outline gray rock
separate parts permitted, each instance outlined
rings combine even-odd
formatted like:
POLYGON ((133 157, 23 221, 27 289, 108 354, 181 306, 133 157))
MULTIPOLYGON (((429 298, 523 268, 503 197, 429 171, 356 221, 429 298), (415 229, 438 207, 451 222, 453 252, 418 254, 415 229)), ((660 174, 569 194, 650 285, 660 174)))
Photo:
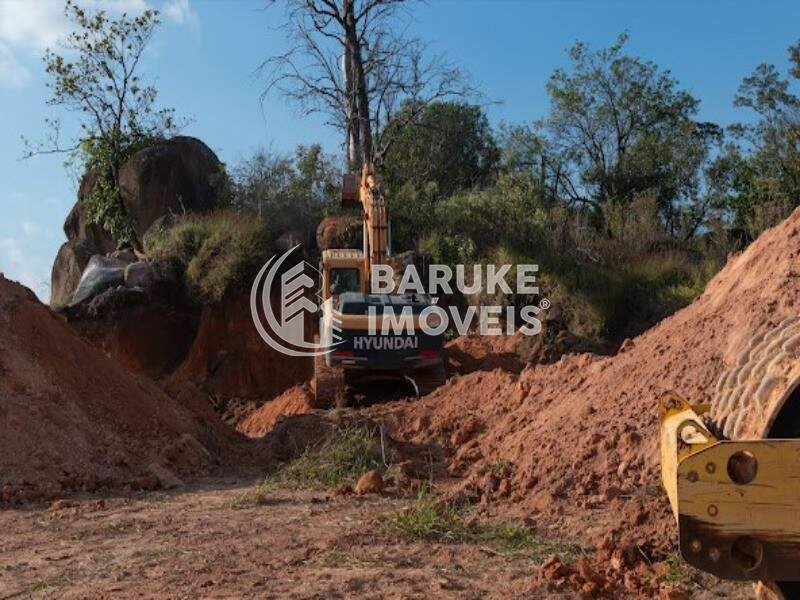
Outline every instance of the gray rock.
POLYGON ((125 269, 124 276, 125 286, 129 288, 136 288, 147 289, 153 286, 157 279, 158 275, 153 264, 141 261, 129 264, 125 269))
POLYGON ((124 284, 124 270, 127 265, 121 260, 100 255, 96 255, 91 257, 82 275, 79 283, 73 295, 70 306, 73 307, 93 297, 109 288, 124 284))
POLYGON ((109 315, 118 314, 137 306, 145 305, 148 301, 148 297, 145 291, 140 288, 128 288, 122 285, 109 288, 93 297, 88 303, 88 306, 84 303, 80 308, 86 307, 85 314, 93 318, 99 318, 109 315))
POLYGON ((143 149, 131 156, 120 168, 119 177, 120 192, 123 204, 131 219, 139 241, 143 240, 146 232, 157 219, 170 212, 180 215, 186 212, 206 212, 218 207, 217 193, 213 183, 222 171, 222 166, 214 152, 197 138, 178 136, 143 149))
POLYGON ((90 240, 84 239, 69 240, 61 246, 58 252, 52 268, 50 305, 53 310, 59 310, 70 304, 74 293, 80 281, 83 272, 92 256, 99 251, 90 240))
MULTIPOLYGON (((131 218, 136 237, 132 242, 136 249, 143 249, 143 237, 148 230, 167 230, 174 222, 174 215, 181 215, 187 212, 205 212, 217 208, 219 204, 216 184, 223 172, 223 167, 212 150, 201 141, 190 137, 179 136, 168 140, 163 140, 134 154, 122 165, 119 175, 120 196, 125 209, 131 218)), ((117 251, 117 245, 112 236, 88 217, 85 204, 97 184, 97 172, 87 171, 81 179, 77 201, 65 220, 64 229, 68 242, 61 247, 53 265, 51 285, 51 307, 61 309, 86 299, 119 280, 117 273, 98 273, 91 275, 93 283, 87 282, 79 294, 77 289, 90 257, 96 254, 111 255, 122 260, 123 266, 138 261, 137 256, 129 251, 117 251)), ((171 294, 180 288, 180 278, 170 275, 161 287, 161 292, 171 294)))
POLYGON ((115 251, 117 246, 111 235, 100 226, 92 222, 88 216, 83 202, 91 193, 98 179, 93 171, 88 171, 81 179, 78 194, 78 199, 68 215, 64 223, 64 231, 68 240, 88 240, 94 245, 99 253, 106 254, 115 251))

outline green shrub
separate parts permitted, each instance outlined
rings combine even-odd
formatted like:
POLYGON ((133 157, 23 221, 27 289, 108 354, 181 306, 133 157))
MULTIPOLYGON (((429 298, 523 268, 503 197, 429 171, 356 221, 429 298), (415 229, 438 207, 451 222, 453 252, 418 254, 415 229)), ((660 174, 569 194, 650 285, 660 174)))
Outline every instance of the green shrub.
POLYGON ((627 337, 633 337, 667 316, 689 304, 702 292, 706 284, 720 268, 715 261, 690 256, 686 253, 657 253, 638 256, 615 266, 583 262, 567 257, 546 256, 541 260, 539 284, 543 294, 559 309, 571 331, 575 334, 605 344, 615 345, 627 337))
POLYGON ((144 241, 146 253, 152 258, 158 260, 170 260, 178 263, 185 269, 187 285, 192 293, 201 303, 217 303, 229 292, 249 284, 249 280, 257 270, 272 254, 271 239, 262 220, 251 216, 242 216, 227 212, 218 212, 207 215, 192 215, 181 218, 173 227, 148 235, 144 241))
POLYGON ((371 429, 364 427, 355 426, 338 430, 330 437, 318 445, 308 448, 296 459, 289 462, 277 472, 268 477, 268 481, 293 483, 307 487, 325 489, 344 484, 354 485, 360 476, 370 470, 384 471, 385 466, 382 460, 381 450, 371 429))
POLYGON ((438 503, 434 497, 427 494, 421 494, 413 505, 389 516, 387 520, 387 524, 389 531, 407 538, 426 541, 449 542, 461 542, 466 541, 474 535, 473 529, 464 518, 463 514, 450 504, 438 503))
POLYGON ((94 173, 96 177, 95 183, 89 194, 82 200, 82 204, 90 221, 98 225, 108 233, 119 247, 133 244, 137 238, 130 218, 122 202, 118 183, 115 178, 115 172, 127 159, 140 150, 154 143, 156 139, 145 134, 126 139, 109 140, 102 138, 88 138, 81 143, 78 155, 81 159, 86 171, 94 173))

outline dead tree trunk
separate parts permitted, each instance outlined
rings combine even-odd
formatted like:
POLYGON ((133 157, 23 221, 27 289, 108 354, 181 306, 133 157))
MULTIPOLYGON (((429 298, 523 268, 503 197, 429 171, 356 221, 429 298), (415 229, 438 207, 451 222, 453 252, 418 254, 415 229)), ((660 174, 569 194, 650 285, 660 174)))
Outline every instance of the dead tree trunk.
POLYGON ((360 153, 362 160, 371 162, 373 157, 373 138, 371 128, 371 122, 369 100, 363 61, 361 40, 358 33, 353 0, 344 0, 343 4, 345 44, 345 54, 351 57, 350 73, 352 78, 351 82, 355 104, 355 114, 360 145, 360 153))

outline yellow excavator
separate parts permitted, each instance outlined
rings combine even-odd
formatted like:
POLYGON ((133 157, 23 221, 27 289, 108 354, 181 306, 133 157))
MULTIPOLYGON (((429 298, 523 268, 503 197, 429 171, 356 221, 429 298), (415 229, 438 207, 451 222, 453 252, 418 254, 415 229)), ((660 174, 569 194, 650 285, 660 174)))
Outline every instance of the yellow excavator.
POLYGON ((692 566, 725 579, 755 581, 758 598, 800 598, 800 393, 800 317, 784 320, 776 329, 758 335, 740 352, 735 365, 721 375, 710 405, 694 406, 673 391, 661 397, 659 405, 662 480, 678 525, 681 556, 692 566))
POLYGON ((446 380, 442 354, 443 335, 430 335, 420 329, 419 314, 432 303, 426 294, 373 294, 371 277, 374 265, 391 265, 391 234, 382 180, 372 164, 364 164, 360 178, 346 174, 342 188, 342 207, 347 208, 358 207, 362 212, 363 250, 345 249, 329 249, 322 252, 320 291, 322 314, 320 320, 320 339, 329 352, 316 358, 313 385, 316 407, 346 406, 352 402, 360 388, 377 381, 396 382, 417 395, 427 394, 446 380), (402 314, 412 315, 406 322, 408 327, 397 333, 395 329, 383 329, 384 321, 392 318, 396 324, 402 314))

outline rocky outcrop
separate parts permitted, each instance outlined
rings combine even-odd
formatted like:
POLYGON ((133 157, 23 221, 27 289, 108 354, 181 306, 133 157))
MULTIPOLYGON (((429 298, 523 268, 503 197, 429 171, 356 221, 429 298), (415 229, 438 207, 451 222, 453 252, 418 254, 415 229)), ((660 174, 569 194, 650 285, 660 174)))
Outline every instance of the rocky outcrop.
POLYGON ((213 151, 201 141, 191 137, 179 136, 169 140, 144 148, 129 158, 120 168, 119 179, 120 194, 125 208, 130 217, 139 242, 150 227, 156 220, 168 213, 205 212, 217 208, 217 193, 215 187, 215 178, 222 175, 222 165, 213 151))
POLYGON ((123 283, 126 263, 119 259, 97 255, 91 257, 82 275, 69 306, 74 306, 90 299, 109 288, 115 287, 123 283))
MULTIPOLYGON (((223 168, 215 153, 199 139, 180 136, 147 147, 134 154, 121 166, 119 178, 120 194, 124 207, 131 219, 135 234, 134 246, 142 248, 145 234, 155 223, 171 223, 171 215, 187 212, 207 212, 219 206, 214 180, 222 176, 223 168)), ((65 220, 64 229, 67 241, 60 249, 53 266, 51 281, 51 307, 58 310, 70 304, 84 269, 93 255, 107 255, 117 250, 117 244, 109 233, 89 218, 84 201, 89 197, 97 183, 97 174, 89 170, 82 178, 78 193, 78 200, 65 220)))
POLYGON ((78 239, 68 241, 62 245, 58 252, 52 268, 51 291, 50 305, 54 308, 62 308, 71 303, 74 291, 77 287, 83 272, 92 256, 96 252, 96 248, 88 239, 78 239))
MULTIPOLYGON (((136 373, 141 373, 153 378, 158 378, 169 374, 184 360, 197 332, 198 310, 186 300, 182 276, 178 267, 172 263, 135 261, 121 266, 104 257, 105 263, 97 260, 98 264, 109 264, 113 282, 102 290, 95 288, 94 294, 72 305, 65 312, 72 327, 107 355, 136 373)), ((77 298, 82 287, 74 294, 77 298)))

